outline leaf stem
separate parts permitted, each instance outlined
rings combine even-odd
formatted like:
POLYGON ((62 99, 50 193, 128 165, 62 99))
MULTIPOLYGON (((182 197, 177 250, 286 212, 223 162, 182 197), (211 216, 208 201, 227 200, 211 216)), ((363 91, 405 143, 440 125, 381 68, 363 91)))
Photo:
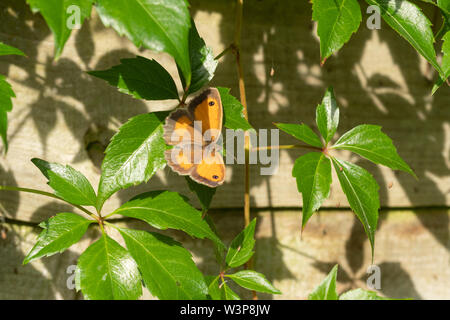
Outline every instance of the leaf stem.
POLYGON ((75 207, 99 221, 99 220, 98 216, 83 207, 82 206, 73 204, 58 196, 54 194, 47 192, 35 189, 10 186, 0 186, 0 190, 11 191, 16 191, 37 194, 60 200, 61 201, 65 202, 75 207))
POLYGON ((218 60, 221 58, 231 50, 235 48, 235 44, 233 43, 228 46, 220 53, 213 59, 218 60))
POLYGON ((267 150, 278 149, 309 149, 318 151, 322 152, 323 151, 322 148, 306 145, 280 145, 276 146, 272 146, 260 147, 255 147, 251 148, 251 151, 267 150))

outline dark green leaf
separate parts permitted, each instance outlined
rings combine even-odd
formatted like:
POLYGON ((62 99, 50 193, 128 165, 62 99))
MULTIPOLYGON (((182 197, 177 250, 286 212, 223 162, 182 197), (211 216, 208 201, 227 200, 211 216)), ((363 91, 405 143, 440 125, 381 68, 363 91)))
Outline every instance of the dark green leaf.
POLYGON ((442 50, 443 54, 442 59, 442 64, 443 76, 440 75, 434 86, 432 90, 432 94, 434 94, 439 88, 447 79, 450 75, 450 31, 449 31, 444 35, 443 39, 442 50))
POLYGON ((215 188, 211 188, 203 184, 200 184, 194 181, 189 177, 185 177, 189 188, 193 193, 195 193, 199 200, 202 207, 202 211, 204 211, 204 212, 208 210, 212 201, 213 196, 214 196, 217 189, 215 188))
MULTIPOLYGON (((187 92, 189 94, 193 93, 199 90, 213 78, 216 67, 219 61, 214 59, 214 56, 211 48, 207 47, 204 41, 199 35, 193 19, 191 19, 191 27, 189 35, 189 49, 191 70, 192 76, 191 83, 187 92)), ((187 84, 182 72, 180 72, 180 68, 178 67, 180 78, 182 82, 183 88, 186 88, 187 84)))
POLYGON ((110 85, 117 87, 122 92, 133 96, 138 99, 155 100, 177 99, 179 98, 176 86, 171 76, 157 61, 139 56, 131 59, 122 59, 120 65, 115 66, 110 69, 101 71, 95 71, 87 72, 91 75, 107 81, 110 85))
POLYGON ((193 261, 191 254, 178 243, 171 238, 159 234, 139 230, 123 229, 119 230, 125 241, 127 248, 137 263, 146 286, 152 294, 162 300, 205 299, 208 293, 208 289, 205 280, 193 261))
POLYGON ((329 87, 326 92, 323 98, 322 102, 316 109, 316 122, 318 126, 320 132, 325 141, 327 145, 331 139, 332 139, 337 129, 339 122, 339 111, 332 87, 329 87))
POLYGON ((62 53, 64 46, 70 35, 72 30, 69 26, 73 25, 78 28, 83 24, 84 20, 90 16, 93 0, 27 0, 27 2, 30 6, 33 12, 40 12, 54 35, 55 51, 55 59, 57 59, 62 53), (75 26, 76 11, 69 10, 73 8, 79 10, 80 26, 75 26))
POLYGON ((443 18, 443 22, 441 27, 437 34, 436 33, 435 39, 439 39, 449 31, 450 31, 450 1, 448 0, 437 0, 437 5, 439 8, 441 12, 443 18))
POLYGON ((381 164, 395 170, 401 170, 407 172, 416 177, 414 173, 410 168, 400 157, 390 138, 382 132, 380 126, 372 125, 360 125, 343 134, 332 148, 348 150, 354 152, 371 161, 377 164, 381 164))
POLYGON ((128 251, 104 233, 103 233, 100 239, 89 246, 81 255, 78 261, 76 275, 76 283, 77 289, 81 289, 85 299, 92 300, 134 300, 138 298, 142 295, 142 290, 141 277, 136 263, 128 251))
POLYGON ((20 50, 16 48, 5 44, 1 42, 0 43, 0 56, 7 55, 16 55, 25 56, 25 54, 20 50))
POLYGON ((129 201, 113 212, 117 214, 142 220, 154 227, 163 230, 170 228, 184 231, 190 235, 199 238, 203 238, 207 237, 219 245, 223 246, 221 241, 202 217, 201 212, 192 207, 186 200, 176 192, 164 191, 155 191, 142 194, 129 201))
POLYGON ((344 293, 339 297, 339 300, 391 300, 391 299, 383 297, 377 295, 377 293, 372 291, 367 291, 359 288, 357 289, 351 290, 344 293))
POLYGON ((236 130, 241 129, 245 131, 252 129, 252 126, 249 124, 244 115, 244 108, 240 102, 233 96, 229 93, 230 89, 226 88, 218 87, 218 90, 220 94, 223 108, 224 116, 224 126, 230 129, 236 130))
POLYGON ((332 181, 331 170, 331 165, 330 160, 322 153, 312 152, 300 157, 296 160, 293 168, 292 175, 296 178, 298 191, 302 194, 303 202, 302 229, 305 225, 314 212, 318 210, 323 202, 330 195, 330 186, 332 181))
POLYGON ((167 112, 154 112, 156 113, 142 114, 132 118, 118 130, 119 131, 112 139, 106 150, 106 155, 102 164, 102 172, 99 186, 97 208, 100 210, 105 200, 109 198, 112 194, 119 190, 148 181, 156 171, 162 168, 166 165, 164 154, 166 146, 163 136, 163 125, 168 114, 167 112))
POLYGON ((320 39, 320 50, 322 63, 330 56, 341 48, 350 38, 352 34, 358 30, 362 18, 360 7, 357 0, 336 0, 332 1, 328 0, 313 0, 313 20, 318 21, 318 27, 317 32, 320 39))
POLYGON ((314 290, 308 297, 309 300, 338 300, 338 296, 336 290, 336 281, 338 266, 336 264, 327 276, 314 290))
POLYGON ((428 19, 416 5, 406 0, 365 0, 370 5, 376 5, 380 7, 382 17, 391 28, 392 28, 410 43, 423 57, 427 59, 434 68, 442 75, 442 71, 436 60, 436 53, 434 49, 434 37, 431 27, 431 23, 428 19))
POLYGON ((281 130, 291 135, 297 139, 315 147, 322 148, 323 146, 321 140, 313 130, 305 124, 292 124, 278 123, 274 124, 281 130))
POLYGON ((159 1, 145 0, 97 0, 97 11, 102 21, 105 26, 114 28, 121 35, 125 35, 138 47, 143 46, 154 51, 169 53, 175 60, 182 71, 187 83, 190 84, 191 78, 191 74, 189 52, 189 31, 191 24, 187 1, 183 0, 163 0, 159 1))
POLYGON ((66 166, 56 163, 51 163, 41 159, 33 158, 32 161, 39 169, 48 180, 48 185, 54 190, 56 195, 73 204, 80 205, 96 206, 97 197, 91 185, 87 179, 82 173, 67 165, 66 166))
POLYGON ((245 270, 230 274, 225 276, 230 278, 240 286, 250 290, 254 290, 260 292, 275 294, 281 294, 281 292, 277 289, 266 279, 264 275, 255 271, 251 270, 245 270))
POLYGON ((240 266, 247 262, 254 254, 253 250, 255 242, 254 237, 256 223, 256 219, 255 217, 246 228, 235 237, 231 243, 227 253, 226 260, 227 265, 232 268, 240 266))
POLYGON ((378 218, 378 212, 380 205, 378 192, 379 186, 371 174, 364 169, 354 164, 333 158, 333 164, 337 173, 341 186, 349 202, 350 206, 362 223, 366 233, 370 241, 373 255, 374 244, 378 218))
POLYGON ((60 213, 46 221, 43 222, 39 225, 44 229, 40 234, 35 245, 24 259, 23 264, 26 264, 36 259, 46 256, 50 256, 57 253, 65 251, 68 248, 79 241, 86 231, 89 225, 95 221, 86 219, 73 213, 60 213))
POLYGON ((16 96, 10 85, 6 80, 6 78, 2 75, 0 75, 0 134, 6 151, 8 147, 7 138, 7 126, 8 124, 7 113, 12 110, 12 99, 16 96))

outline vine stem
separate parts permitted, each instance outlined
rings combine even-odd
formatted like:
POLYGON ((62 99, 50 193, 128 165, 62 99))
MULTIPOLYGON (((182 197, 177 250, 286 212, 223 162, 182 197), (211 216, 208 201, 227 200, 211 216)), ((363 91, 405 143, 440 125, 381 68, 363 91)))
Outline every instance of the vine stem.
MULTIPOLYGON (((234 43, 230 46, 235 54, 239 81, 240 100, 243 107, 244 118, 248 121, 248 112, 246 96, 244 76, 243 67, 241 61, 241 55, 240 48, 243 19, 243 0, 237 0, 236 13, 236 23, 235 28, 234 43)), ((250 143, 250 136, 246 130, 245 135, 244 149, 245 147, 245 162, 244 185, 245 190, 244 193, 244 222, 246 228, 250 223, 250 174, 249 165, 250 143)), ((251 270, 253 263, 253 259, 250 259, 246 264, 246 268, 251 270)), ((253 299, 257 301, 257 296, 256 291, 252 291, 253 299)))
POLYGON ((275 146, 257 147, 251 148, 251 151, 267 150, 280 149, 309 149, 318 151, 322 152, 324 150, 321 148, 312 146, 304 145, 277 145, 279 146, 275 146))
POLYGON ((60 200, 61 201, 65 202, 77 208, 92 217, 98 221, 99 221, 99 217, 93 213, 83 207, 82 206, 73 204, 58 196, 51 193, 39 190, 29 188, 25 188, 10 186, 0 186, 0 190, 11 191, 16 191, 37 194, 60 200))

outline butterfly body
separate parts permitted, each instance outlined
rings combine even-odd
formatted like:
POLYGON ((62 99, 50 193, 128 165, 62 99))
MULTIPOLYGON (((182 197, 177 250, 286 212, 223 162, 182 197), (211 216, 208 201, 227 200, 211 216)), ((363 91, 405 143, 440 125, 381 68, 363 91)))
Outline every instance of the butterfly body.
POLYGON ((208 88, 198 96, 192 100, 186 108, 181 108, 174 111, 167 117, 164 127, 164 138, 167 144, 174 147, 165 151, 165 158, 168 164, 173 170, 181 175, 188 175, 196 182, 212 187, 216 187, 224 182, 225 178, 225 166, 218 142, 222 128, 223 114, 222 105, 219 92, 216 88, 208 88))

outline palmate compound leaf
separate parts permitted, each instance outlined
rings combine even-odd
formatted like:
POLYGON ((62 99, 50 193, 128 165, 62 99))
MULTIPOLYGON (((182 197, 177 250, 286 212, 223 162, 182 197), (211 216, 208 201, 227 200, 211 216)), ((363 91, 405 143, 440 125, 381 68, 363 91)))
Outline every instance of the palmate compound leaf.
POLYGON ((317 106, 316 111, 316 122, 320 132, 325 141, 325 144, 328 144, 333 137, 337 129, 339 122, 339 110, 334 94, 333 88, 329 87, 325 93, 321 104, 317 106))
POLYGON ((394 170, 402 170, 416 177, 414 173, 406 163, 400 158, 394 145, 389 137, 381 131, 381 127, 374 125, 360 125, 343 134, 332 147, 332 148, 352 151, 377 164, 384 165, 394 170))
POLYGON ((247 262, 254 254, 253 250, 255 242, 254 237, 256 222, 256 218, 251 221, 249 225, 233 239, 229 247, 226 257, 226 262, 228 266, 232 268, 240 266, 247 262))
POLYGON ((233 274, 228 274, 224 276, 231 279, 236 283, 242 287, 250 290, 254 290, 258 292, 273 294, 281 294, 281 292, 277 289, 268 281, 264 275, 255 271, 251 270, 243 270, 237 272, 233 274))
POLYGON ((171 76, 157 61, 148 59, 140 56, 135 57, 137 58, 121 59, 121 64, 113 67, 107 70, 95 71, 88 72, 88 74, 107 81, 111 85, 117 87, 119 91, 133 96, 138 99, 155 100, 179 99, 177 88, 174 81, 171 76))
POLYGON ((191 73, 189 51, 189 32, 191 25, 191 20, 188 8, 188 2, 185 0, 161 0, 157 1, 149 0, 98 0, 96 6, 97 11, 102 21, 105 26, 114 28, 121 35, 125 35, 138 47, 143 46, 146 48, 159 52, 166 52, 172 56, 181 69, 187 84, 191 83, 191 73))
POLYGON ((310 300, 338 300, 338 295, 336 291, 336 282, 338 267, 336 264, 327 276, 313 291, 308 298, 310 300))
POLYGON ((55 216, 39 224, 39 226, 43 228, 38 238, 36 243, 24 259, 23 264, 26 264, 36 259, 46 256, 50 256, 57 253, 62 252, 80 240, 91 223, 96 222, 93 220, 88 220, 74 213, 60 213, 55 216))
POLYGON ((135 260, 138 266, 145 284, 151 293, 160 299, 171 300, 187 299, 194 300, 207 298, 208 290, 205 280, 202 274, 196 266, 192 259, 192 255, 177 242, 169 237, 155 233, 144 231, 119 228, 121 234, 131 255, 135 260))
POLYGON ((406 0, 365 0, 370 5, 375 5, 379 7, 381 12, 381 15, 385 22, 405 39, 442 75, 442 71, 436 59, 436 53, 434 49, 434 37, 430 22, 417 5, 406 0))
MULTIPOLYGON (((199 90, 211 80, 218 64, 218 60, 215 60, 211 47, 206 46, 204 41, 200 36, 196 27, 193 19, 191 19, 191 26, 189 34, 189 49, 191 72, 192 76, 190 85, 187 94, 194 93, 199 90)), ((177 63, 180 78, 182 82, 183 88, 186 88, 187 84, 182 72, 180 72, 180 68, 177 63)))
POLYGON ((93 243, 83 252, 78 260, 75 279, 77 290, 81 290, 86 300, 134 300, 138 298, 142 295, 142 291, 141 276, 139 272, 137 264, 128 251, 104 232, 100 239, 93 243))
POLYGON ((378 217, 378 212, 380 205, 378 192, 379 188, 378 184, 370 173, 364 169, 354 164, 345 161, 332 158, 333 164, 343 190, 347 198, 351 208, 362 223, 366 233, 370 241, 372 250, 372 256, 373 256, 375 236, 375 232, 377 227, 378 217))
POLYGON ((313 0, 313 20, 317 21, 318 23, 317 33, 320 38, 320 53, 322 63, 330 56, 341 48, 350 38, 352 34, 358 30, 362 18, 360 7, 357 0, 336 0, 332 1, 328 0, 313 0))
POLYGON ((100 210, 106 200, 114 193, 119 190, 148 181, 156 171, 165 167, 166 163, 164 156, 164 152, 167 148, 163 137, 163 125, 169 112, 153 112, 155 113, 142 114, 132 118, 119 129, 119 131, 112 139, 106 150, 106 154, 102 164, 102 172, 99 185, 98 194, 97 209, 100 210))
POLYGON ((8 124, 7 113, 12 110, 12 99, 16 96, 10 85, 6 80, 6 76, 0 75, 0 133, 3 143, 6 152, 8 148, 7 135, 7 128, 8 124))
POLYGON ((298 124, 278 123, 274 123, 279 129, 301 141, 302 141, 312 146, 319 148, 323 147, 322 143, 319 137, 310 127, 305 124, 298 124))
POLYGON ((170 228, 184 231, 190 235, 199 238, 207 238, 213 241, 220 247, 224 247, 221 241, 211 229, 206 221, 202 217, 201 212, 192 207, 185 198, 176 192, 166 191, 152 191, 140 195, 125 203, 121 207, 114 211, 114 214, 120 214, 124 216, 138 219, 146 222, 156 228, 163 230, 170 228))
POLYGON ((330 186, 332 181, 331 170, 331 164, 330 159, 326 157, 323 153, 311 152, 296 159, 292 172, 292 176, 296 178, 298 191, 302 194, 303 201, 302 224, 302 228, 304 227, 309 219, 320 207, 322 203, 330 195, 330 186))
POLYGON ((25 54, 20 50, 16 48, 5 44, 1 42, 0 43, 0 56, 7 55, 16 55, 25 56, 25 54))
POLYGON ((39 169, 48 180, 48 185, 54 190, 56 195, 69 202, 76 205, 81 205, 96 206, 97 197, 90 183, 82 173, 67 165, 66 166, 56 163, 51 163, 41 159, 33 158, 32 161, 39 169))
POLYGON ((34 13, 40 12, 54 35, 55 51, 55 59, 58 59, 62 52, 65 44, 70 36, 73 29, 80 28, 86 18, 90 16, 93 0, 26 0, 34 13))

